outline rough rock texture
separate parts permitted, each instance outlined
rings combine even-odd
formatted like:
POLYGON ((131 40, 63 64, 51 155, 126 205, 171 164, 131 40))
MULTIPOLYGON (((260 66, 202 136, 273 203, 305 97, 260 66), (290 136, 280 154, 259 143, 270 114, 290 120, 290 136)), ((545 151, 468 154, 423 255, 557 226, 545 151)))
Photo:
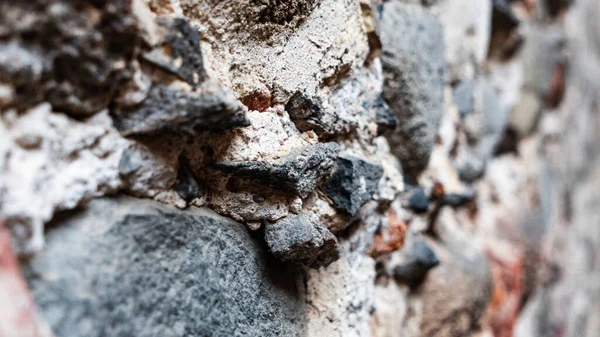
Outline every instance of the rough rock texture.
POLYGON ((443 110, 443 94, 446 78, 444 56, 445 51, 442 25, 428 10, 417 5, 406 5, 396 1, 385 2, 381 10, 380 27, 382 50, 382 62, 385 79, 384 83, 383 96, 390 106, 397 114, 399 121, 397 129, 388 137, 394 152, 400 160, 405 174, 414 180, 427 166, 432 149, 436 132, 443 110))
POLYGON ((325 143, 306 146, 292 152, 273 163, 269 162, 256 161, 246 162, 223 162, 214 164, 216 168, 225 172, 234 174, 238 176, 250 178, 270 185, 277 189, 286 190, 297 194, 302 197, 306 197, 314 189, 321 179, 329 175, 329 171, 334 164, 334 159, 339 149, 338 145, 334 143, 325 143))
POLYGON ((252 0, 38 0, 0 2, 0 298, 0 336, 140 336, 513 337, 592 337, 600 330, 597 211, 598 85, 600 50, 597 2, 590 0, 252 0), (22 281, 25 269, 37 311, 22 281))
POLYGON ((308 265, 316 267, 327 266, 333 261, 339 258, 339 254, 337 250, 337 240, 335 236, 317 220, 315 215, 307 214, 300 214, 296 215, 291 215, 273 224, 267 224, 265 227, 265 240, 271 252, 277 257, 284 261, 300 261, 308 265))
POLYGON ((165 132, 195 134, 201 131, 217 131, 249 125, 249 121, 245 118, 243 106, 227 89, 218 83, 207 81, 198 87, 199 93, 191 93, 159 85, 153 86, 149 91, 145 100, 139 105, 115 110, 115 126, 124 136, 143 135, 154 135, 165 132))
POLYGON ((302 336, 304 307, 302 283, 298 271, 273 259, 260 244, 253 240, 243 226, 205 209, 194 208, 185 212, 153 202, 129 198, 95 200, 82 211, 57 220, 48 232, 46 250, 28 262, 25 274, 41 313, 58 336, 113 336, 130 334, 133 330, 139 336, 178 335, 213 336, 302 336), (136 312, 134 317, 125 316, 130 311, 136 312))
POLYGON ((341 154, 337 159, 331 177, 323 187, 323 191, 330 197, 337 207, 352 215, 356 213, 362 205, 371 199, 373 194, 376 190, 379 182, 383 174, 383 169, 381 165, 376 164, 355 156, 341 154))

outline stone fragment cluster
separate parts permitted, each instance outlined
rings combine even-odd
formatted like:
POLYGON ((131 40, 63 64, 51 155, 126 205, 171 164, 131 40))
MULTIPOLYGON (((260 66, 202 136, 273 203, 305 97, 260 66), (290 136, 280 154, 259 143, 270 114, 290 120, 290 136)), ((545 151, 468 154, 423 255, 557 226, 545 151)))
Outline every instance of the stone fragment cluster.
MULTIPOLYGON (((578 179, 594 181, 594 157, 596 100, 586 90, 595 88, 597 50, 588 45, 569 55, 567 41, 582 45, 599 37, 592 28, 563 27, 562 20, 571 1, 447 0, 262 0, 258 1, 160 0, 34 0, 0 2, 0 224, 0 251, 6 251, 9 232, 12 250, 22 257, 23 274, 39 312, 25 311, 40 336, 110 336, 115 335, 157 336, 411 336, 542 336, 535 327, 559 320, 551 314, 533 315, 572 287, 549 266, 538 272, 544 232, 552 235, 554 246, 580 254, 572 257, 577 270, 557 262, 570 278, 593 267, 594 248, 594 235, 581 244, 548 224, 575 222, 576 237, 587 237, 585 218, 597 200, 592 188, 578 179), (557 296, 550 299, 533 292, 537 285, 557 296), (558 161, 557 148, 568 152, 568 164, 558 161), (586 119, 576 119, 573 105, 586 111, 586 119), (531 307, 522 322, 515 323, 524 305, 531 307)), ((17 269, 0 255, 0 283, 12 282, 27 300, 17 269)), ((594 0, 582 0, 574 16, 589 25, 594 0)), ((595 300, 583 303, 561 299, 571 307, 591 309, 595 300)), ((571 337, 576 316, 565 319, 571 337)), ((15 314, 0 307, 0 317, 15 314)))

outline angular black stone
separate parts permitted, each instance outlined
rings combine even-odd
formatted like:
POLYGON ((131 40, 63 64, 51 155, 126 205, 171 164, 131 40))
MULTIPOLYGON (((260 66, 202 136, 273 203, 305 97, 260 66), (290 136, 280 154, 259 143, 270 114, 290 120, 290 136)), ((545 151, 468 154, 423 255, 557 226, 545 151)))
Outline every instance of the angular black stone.
POLYGON ((243 225, 219 216, 212 211, 192 207, 186 212, 150 201, 127 198, 94 200, 86 210, 69 217, 58 219, 46 235, 47 247, 24 265, 24 272, 40 312, 57 336, 80 336, 93 337, 116 336, 214 336, 218 337, 239 336, 304 336, 304 304, 301 273, 295 267, 282 264, 270 255, 267 250, 251 237, 243 225))
POLYGON ((113 117, 116 128, 125 136, 144 135, 149 135, 167 132, 190 134, 195 134, 201 131, 219 131, 239 127, 248 126, 250 123, 245 114, 244 106, 238 101, 232 93, 219 83, 206 81, 201 86, 199 92, 188 92, 154 84, 147 97, 140 105, 129 107, 118 107, 113 112, 113 117))
POLYGON ((377 185, 383 174, 383 167, 379 164, 374 163, 352 155, 340 155, 337 159, 333 173, 331 177, 323 187, 323 190, 335 204, 339 208, 351 215, 356 214, 360 207, 370 200, 377 189, 377 185))
POLYGON ((284 261, 293 261, 302 263, 312 267, 326 266, 339 258, 338 243, 336 237, 328 229, 323 226, 315 215, 301 214, 291 214, 285 218, 275 223, 267 223, 265 226, 265 239, 270 250, 275 256, 284 261))
POLYGON ((179 161, 179 168, 177 180, 175 184, 172 188, 179 196, 187 202, 189 202, 198 197, 202 195, 203 189, 200 185, 196 180, 191 169, 190 169, 188 160, 184 156, 180 156, 179 161))
POLYGON ((317 184, 325 177, 328 176, 334 163, 335 158, 339 150, 339 144, 333 143, 320 143, 293 150, 290 154, 283 157, 276 161, 257 161, 235 162, 226 162, 216 163, 214 167, 224 172, 231 173, 239 177, 243 177, 253 179, 271 186, 277 189, 291 192, 297 194, 302 197, 305 197, 316 188, 317 184))
POLYGON ((182 79, 192 85, 196 86, 203 82, 206 76, 205 72, 200 44, 201 38, 198 30, 191 26, 189 22, 182 18, 177 18, 173 19, 162 17, 156 21, 162 26, 169 30, 163 41, 156 46, 155 49, 142 55, 143 59, 182 79), (168 55, 164 53, 165 49, 169 51, 168 55))
POLYGON ((312 130, 321 135, 334 134, 333 130, 331 130, 329 126, 323 123, 323 111, 321 103, 318 98, 310 96, 300 91, 296 91, 288 101, 285 107, 286 110, 300 131, 306 131, 312 130))

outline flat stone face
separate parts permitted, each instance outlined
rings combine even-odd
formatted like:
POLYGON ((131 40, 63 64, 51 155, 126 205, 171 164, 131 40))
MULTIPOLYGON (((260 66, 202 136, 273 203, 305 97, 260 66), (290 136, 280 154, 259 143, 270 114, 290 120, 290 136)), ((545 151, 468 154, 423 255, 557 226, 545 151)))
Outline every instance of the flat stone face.
POLYGON ((386 2, 383 6, 380 17, 380 37, 382 45, 382 61, 384 76, 383 97, 395 112, 399 120, 398 128, 388 136, 393 153, 401 160, 404 171, 409 177, 414 178, 427 166, 443 109, 443 90, 445 82, 446 67, 444 57, 444 43, 442 26, 428 10, 416 5, 410 5, 397 2, 386 2))
POLYGON ((31 259, 25 267, 25 275, 42 316, 47 320, 57 336, 304 336, 304 303, 298 271, 283 265, 270 256, 262 246, 250 237, 244 226, 219 216, 208 210, 195 208, 182 211, 152 202, 128 198, 94 200, 88 208, 69 218, 57 220, 56 226, 47 232, 47 248, 31 259))

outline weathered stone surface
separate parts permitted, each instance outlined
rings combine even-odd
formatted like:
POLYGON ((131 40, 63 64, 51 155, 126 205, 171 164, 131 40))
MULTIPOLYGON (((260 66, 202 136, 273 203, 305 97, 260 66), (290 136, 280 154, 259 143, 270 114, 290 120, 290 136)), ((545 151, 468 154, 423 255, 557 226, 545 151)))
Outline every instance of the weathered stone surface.
POLYGON ((320 180, 329 175, 331 169, 334 164, 335 157, 339 149, 339 145, 335 143, 320 143, 292 150, 291 153, 274 161, 225 162, 216 163, 214 166, 218 169, 224 172, 235 174, 237 176, 253 179, 272 186, 277 189, 292 192, 304 197, 314 190, 320 180))
POLYGON ((323 187, 323 191, 330 197, 337 207, 353 216, 360 208, 364 204, 371 199, 378 186, 378 183, 383 174, 383 166, 349 154, 343 154, 338 157, 331 177, 323 187))
POLYGON ((133 143, 123 150, 118 166, 119 177, 124 181, 124 189, 131 194, 142 197, 154 197, 160 192, 170 188, 175 183, 178 174, 177 165, 178 148, 172 149, 164 145, 164 142, 154 141, 147 144, 139 143, 133 143))
POLYGON ((18 88, 17 93, 8 105, 23 109, 33 106, 44 99, 50 102, 55 110, 78 115, 91 115, 106 108, 117 87, 131 76, 130 68, 140 41, 135 37, 141 29, 132 13, 131 1, 113 0, 104 1, 96 5, 82 1, 22 1, 3 1, 0 5, 0 18, 3 41, 0 45, 1 56, 0 69, 0 82, 15 84, 18 88))
POLYGON ((420 336, 438 336, 443 337, 464 336, 477 331, 492 293, 493 282, 490 267, 482 251, 478 249, 471 243, 454 241, 441 243, 429 241, 430 246, 440 262, 439 266, 431 270, 423 283, 418 289, 418 294, 423 310, 419 318, 420 322, 420 336))
POLYGON ((143 59, 178 77, 193 86, 198 86, 205 78, 205 72, 200 44, 200 34, 188 21, 182 18, 169 19, 165 17, 161 17, 157 19, 158 24, 167 30, 164 37, 153 50, 142 55, 143 59))
POLYGON ((289 1, 273 0, 259 0, 252 3, 258 7, 259 16, 259 20, 263 22, 271 22, 279 24, 285 24, 290 22, 295 19, 302 19, 310 13, 314 6, 318 4, 321 0, 293 0, 289 1))
POLYGON ((106 112, 97 114, 84 122, 73 119, 64 114, 51 111, 51 105, 46 103, 37 106, 19 115, 2 114, 0 118, 0 212, 6 221, 6 226, 12 231, 15 250, 19 254, 36 252, 43 247, 44 224, 51 219, 54 213, 60 210, 69 210, 84 202, 107 193, 115 193, 122 185, 118 168, 122 152, 129 146, 130 142, 122 138, 112 125, 112 121, 106 112))
POLYGON ((281 220, 275 223, 267 223, 265 226, 265 239, 270 250, 275 256, 284 261, 291 261, 300 262, 313 267, 326 266, 339 258, 338 245, 336 237, 326 228, 322 225, 318 219, 314 214, 304 213, 292 214, 281 220))
POLYGON ((388 136, 393 153, 400 159, 405 174, 410 178, 416 178, 428 164, 443 108, 443 91, 445 80, 444 44, 442 26, 428 10, 416 5, 409 5, 394 1, 384 3, 380 19, 384 81, 383 97, 398 116, 399 122, 398 128, 388 136))
POLYGON ((227 88, 215 81, 204 81, 196 92, 189 92, 157 84, 151 88, 146 99, 138 106, 118 108, 113 113, 116 127, 124 136, 143 135, 150 135, 165 132, 195 134, 201 131, 216 131, 239 127, 248 126, 249 122, 244 113, 244 107, 227 88))
POLYGON ((85 210, 70 217, 57 219, 55 226, 47 233, 47 250, 28 261, 25 272, 34 297, 43 315, 58 336, 124 336, 133 333, 137 336, 304 336, 302 285, 295 270, 272 259, 261 245, 251 238, 243 226, 203 209, 193 208, 188 211, 181 211, 152 202, 127 198, 94 200, 85 210))
POLYGON ((375 121, 378 127, 378 135, 385 134, 383 133, 395 130, 398 126, 399 122, 398 118, 395 113, 383 99, 379 98, 375 104, 375 110, 376 112, 375 121))
POLYGON ((450 81, 470 80, 480 71, 488 52, 492 15, 492 0, 442 0, 430 9, 437 15, 444 28, 445 56, 448 67, 448 73, 450 81))

